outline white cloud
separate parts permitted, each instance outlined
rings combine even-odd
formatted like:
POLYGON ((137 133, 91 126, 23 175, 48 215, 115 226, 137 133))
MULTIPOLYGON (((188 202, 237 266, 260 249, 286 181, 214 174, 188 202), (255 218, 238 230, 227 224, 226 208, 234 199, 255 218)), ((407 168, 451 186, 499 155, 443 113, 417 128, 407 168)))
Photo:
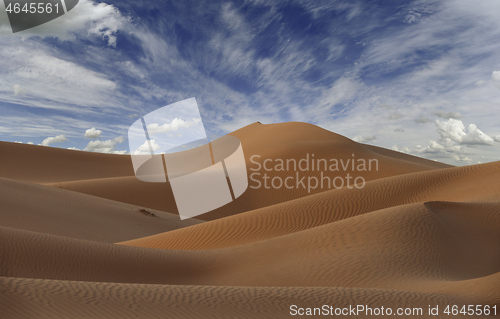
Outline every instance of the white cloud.
MULTIPOLYGON (((82 138, 82 132, 96 124, 95 120, 89 121, 82 119, 77 121, 73 118, 69 116, 53 115, 55 116, 40 116, 27 114, 22 116, 0 116, 0 135, 9 136, 23 137, 27 140, 36 137, 63 135, 70 139, 78 139, 82 138)), ((126 125, 107 123, 102 123, 101 126, 106 126, 109 131, 126 133, 130 125, 126 125)))
POLYGON ((462 118, 462 114, 458 112, 450 112, 438 111, 434 113, 437 116, 441 118, 448 119, 460 119, 462 118))
POLYGON ((354 137, 353 140, 360 143, 366 143, 374 141, 374 140, 378 138, 374 135, 368 136, 364 136, 358 135, 354 137))
POLYGON ((88 138, 95 139, 100 137, 102 133, 102 131, 101 130, 97 130, 95 127, 91 127, 93 128, 86 130, 85 134, 84 136, 88 138))
MULTIPOLYGON (((122 16, 118 10, 112 5, 101 3, 95 3, 90 0, 80 0, 77 6, 63 16, 34 28, 19 32, 13 35, 7 15, 4 9, 0 8, 0 37, 20 37, 24 39, 34 36, 49 37, 56 37, 65 40, 71 40, 75 38, 75 33, 80 32, 101 37, 107 40, 110 46, 116 45, 116 32, 129 20, 122 16)), ((3 2, 0 6, 3 7, 3 2)))
POLYGON ((181 128, 188 128, 192 126, 194 126, 202 122, 200 118, 194 118, 190 121, 184 121, 181 119, 175 118, 172 122, 163 124, 164 125, 159 125, 158 123, 154 123, 147 125, 148 132, 151 134, 159 133, 174 132, 181 128))
POLYGON ((8 39, 4 41, 0 40, 0 101, 11 103, 22 103, 31 107, 39 107, 64 110, 89 111, 96 107, 112 109, 117 107, 115 92, 116 83, 107 79, 106 75, 95 72, 70 61, 50 55, 51 53, 29 41, 18 43, 8 39), (17 83, 13 88, 15 95, 11 95, 12 91, 3 89, 9 87, 8 82, 17 83), (29 95, 21 93, 29 91, 29 95))
MULTIPOLYGON (((231 29, 214 37, 206 49, 215 51, 201 56, 210 62, 197 61, 193 67, 191 62, 180 57, 174 42, 170 43, 155 34, 134 26, 126 30, 138 36, 147 59, 127 66, 109 60, 109 48, 102 50, 96 47, 86 51, 84 55, 102 58, 98 63, 110 65, 123 72, 137 71, 137 80, 150 74, 174 74, 179 82, 179 87, 190 87, 202 97, 200 107, 206 106, 207 118, 220 128, 231 131, 242 126, 234 123, 248 124, 259 120, 269 123, 287 120, 298 120, 321 124, 326 123, 329 129, 347 136, 377 134, 377 143, 386 148, 398 143, 426 145, 429 140, 438 138, 433 130, 424 130, 415 123, 426 123, 431 121, 419 114, 430 116, 435 109, 460 111, 467 119, 488 132, 496 123, 498 116, 498 92, 488 78, 492 71, 500 45, 498 41, 498 2, 486 1, 475 4, 469 1, 452 0, 435 5, 437 12, 424 22, 427 12, 413 5, 401 15, 386 17, 376 23, 378 27, 397 18, 401 21, 408 16, 412 23, 396 29, 388 28, 381 33, 370 33, 370 39, 359 39, 365 46, 356 66, 344 73, 343 69, 330 65, 321 69, 320 82, 311 83, 302 77, 319 65, 313 54, 319 46, 309 46, 301 38, 281 39, 275 43, 279 58, 256 58, 249 40, 264 29, 269 22, 253 25, 231 5, 224 6, 219 14, 231 29), (221 78, 236 76, 241 79, 248 79, 257 91, 251 94, 236 92, 221 81, 208 80, 198 69, 217 72, 221 78), (393 134, 394 124, 388 118, 395 110, 406 116, 395 124, 406 128, 405 141, 397 140, 403 134, 393 134), (380 104, 394 105, 393 110, 381 110, 374 107, 380 104), (473 85, 479 79, 488 80, 488 85, 473 85), (321 86, 331 79, 339 79, 327 88, 321 86), (389 125, 385 132, 378 131, 389 125), (418 51, 426 55, 423 60, 418 51), (389 75, 378 79, 379 74, 389 75), (222 59, 210 59, 220 55, 222 59), (258 74, 256 80, 251 74, 258 74)), ((4 88, 12 100, 12 84, 18 83, 32 94, 32 87, 37 93, 37 98, 23 104, 47 107, 67 108, 79 105, 84 112, 93 109, 109 111, 125 103, 115 98, 118 94, 112 83, 116 77, 104 70, 89 77, 82 83, 73 83, 75 77, 70 74, 59 81, 54 77, 45 85, 42 77, 26 79, 8 71, 0 74, 0 99, 4 88), (94 78, 109 81, 112 85, 92 85, 94 78), (55 90, 65 84, 65 90, 55 90), (52 100, 58 98, 57 104, 52 100)), ((7 47, 0 56, 0 70, 8 69, 7 60, 22 66, 21 61, 29 60, 32 52, 42 51, 43 55, 56 57, 55 63, 70 59, 52 50, 41 50, 43 43, 32 45, 0 38, 0 50, 7 47), (8 53, 19 47, 23 49, 18 60, 8 53)), ((153 97, 158 101, 182 100, 182 93, 148 83, 147 89, 139 86, 133 88, 145 99, 153 97)), ((39 136, 57 135, 70 132, 81 132, 97 123, 90 123, 76 131, 45 122, 42 130, 50 131, 39 136)), ((70 27, 59 38, 72 38, 71 30, 96 36, 96 23, 82 16, 88 26, 81 29, 70 27)), ((332 42, 331 59, 340 58, 343 65, 342 47, 336 39, 336 30, 326 39, 332 42)), ((358 28, 373 28, 373 22, 365 25, 352 24, 352 34, 360 33, 358 28)), ((121 112, 121 117, 145 110, 139 107, 121 112)), ((100 11, 105 16, 115 15, 103 3, 100 11)), ((28 123, 31 132, 42 129, 31 119, 28 123)), ((0 118, 0 132, 11 128, 0 118)), ((98 18, 102 21, 112 24, 113 19, 98 18)), ((445 146, 440 139, 434 147, 445 146)), ((115 30, 120 26, 116 24, 106 30, 115 30)), ((367 11, 361 3, 359 12, 367 11)), ((38 69, 36 64, 25 69, 38 69)), ((107 35, 97 30, 99 37, 107 35)), ((193 48, 189 54, 197 54, 193 48)), ((62 22, 61 18, 52 22, 62 22)))
POLYGON ((470 124, 467 129, 467 131, 462 121, 454 119, 450 119, 444 123, 444 121, 436 120, 437 131, 440 135, 442 139, 449 139, 460 144, 473 145, 493 145, 494 139, 486 134, 479 130, 475 124, 470 124))
POLYGON ((125 17, 112 5, 85 0, 80 0, 77 6, 65 15, 37 27, 13 34, 6 12, 2 9, 5 3, 0 2, 0 102, 13 103, 46 108, 79 112, 95 112, 104 109, 123 108, 120 92, 116 92, 116 83, 108 78, 109 71, 104 70, 100 73, 85 66, 87 61, 97 64, 110 65, 109 56, 115 54, 108 48, 98 48, 92 45, 82 45, 80 50, 85 50, 76 58, 53 45, 40 41, 40 37, 54 37, 60 40, 68 40, 83 39, 87 42, 100 41, 103 37, 111 47, 116 44, 116 31, 123 29, 131 30, 129 19, 125 17), (14 95, 10 89, 15 82, 14 95), (23 91, 30 94, 23 95, 23 91))
MULTIPOLYGON (((481 155, 486 155, 487 161, 498 160, 498 147, 480 147, 474 145, 491 145, 491 140, 476 131, 478 127, 484 132, 497 133, 500 97, 493 84, 500 86, 500 70, 492 74, 492 66, 498 65, 497 54, 500 50, 500 42, 496 41, 500 33, 500 21, 497 13, 500 8, 500 2, 487 1, 473 2, 465 0, 440 1, 419 1, 433 6, 436 10, 424 21, 417 21, 393 32, 389 32, 369 42, 358 62, 348 73, 370 80, 371 85, 361 83, 352 100, 356 101, 345 114, 337 119, 328 120, 326 116, 322 126, 343 135, 350 136, 372 132, 377 135, 377 145, 389 148, 394 145, 407 145, 411 152, 429 158, 453 162, 453 155, 468 153, 467 157, 474 160, 481 155), (441 115, 447 120, 451 118, 467 118, 468 123, 475 123, 477 127, 464 128, 466 136, 461 143, 441 137, 433 130, 423 129, 421 124, 434 122, 431 117, 436 110, 444 110, 441 115), (390 134, 394 128, 388 118, 392 113, 375 107, 381 104, 395 105, 400 113, 406 116, 396 123, 402 125, 406 132, 402 141, 402 135, 390 134), (429 59, 421 57, 427 52, 432 53, 429 59), (416 145, 421 145, 418 154, 416 145)), ((494 141, 496 136, 489 135, 494 141)))
POLYGON ((408 12, 405 16, 403 21, 406 23, 410 24, 417 23, 421 22, 421 20, 425 19, 429 14, 433 12, 433 9, 431 5, 426 4, 426 2, 422 1, 416 1, 416 6, 412 7, 410 7, 408 12))
POLYGON ((477 146, 485 145, 488 146, 493 145, 495 141, 500 142, 500 135, 491 137, 485 134, 472 123, 466 128, 462 121, 454 119, 450 119, 446 121, 435 120, 435 124, 439 138, 438 142, 434 140, 429 141, 428 145, 424 147, 417 145, 414 148, 393 146, 392 150, 401 151, 407 153, 434 158, 447 159, 451 159, 455 160, 456 164, 469 164, 475 160, 466 156, 471 156, 471 150, 475 150, 472 155, 477 155, 477 146))
POLYGON ((69 140, 64 136, 66 135, 59 135, 55 137, 49 137, 43 140, 41 144, 39 145, 48 146, 54 143, 60 143, 69 140))
POLYGON ((148 142, 149 141, 147 141, 134 151, 132 152, 131 150, 131 154, 134 155, 147 155, 151 154, 151 150, 154 152, 162 147, 156 143, 155 139, 153 139, 148 142))
POLYGON ((75 147, 71 147, 67 149, 70 150, 81 150, 75 147))
POLYGON ((394 145, 391 149, 395 151, 404 153, 409 154, 411 154, 411 152, 409 148, 405 146, 406 147, 399 147, 396 145, 394 145))
POLYGON ((26 93, 26 92, 20 85, 16 84, 13 86, 14 94, 17 95, 21 95, 26 93))
POLYGON ((454 156, 455 161, 459 162, 463 162, 469 164, 473 162, 473 160, 465 156, 461 156, 455 155, 457 156, 454 156))
POLYGON ((417 145, 411 150, 414 153, 422 155, 432 155, 439 158, 446 158, 452 156, 456 154, 467 154, 467 152, 462 146, 458 145, 448 138, 440 141, 439 142, 431 140, 428 144, 428 146, 424 147, 417 145))
POLYGON ((351 78, 346 77, 342 77, 335 82, 328 90, 324 90, 318 106, 319 109, 326 111, 328 110, 337 104, 341 103, 345 103, 351 100, 361 88, 362 86, 359 82, 351 78))
POLYGON ((122 143, 125 139, 121 136, 120 136, 113 139, 102 141, 97 140, 95 141, 90 141, 84 151, 98 152, 103 153, 113 153, 115 150, 116 145, 122 143))
POLYGON ((112 154, 123 155, 124 155, 128 152, 125 150, 121 150, 123 151, 113 151, 112 154))

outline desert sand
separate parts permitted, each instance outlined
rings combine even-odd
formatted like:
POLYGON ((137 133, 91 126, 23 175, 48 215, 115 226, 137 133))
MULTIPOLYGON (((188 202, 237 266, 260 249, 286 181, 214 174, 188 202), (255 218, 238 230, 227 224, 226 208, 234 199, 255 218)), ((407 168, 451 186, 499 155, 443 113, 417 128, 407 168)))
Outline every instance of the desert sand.
MULTIPOLYGON (((320 308, 325 305, 341 308, 360 305, 375 308, 423 308, 422 315, 404 316, 418 318, 449 318, 443 312, 446 306, 479 305, 500 307, 500 162, 456 167, 357 142, 306 123, 287 123, 267 125, 256 123, 231 133, 241 140, 247 162, 248 174, 252 173, 251 155, 259 155, 261 165, 265 159, 301 159, 307 154, 314 154, 316 158, 377 158, 379 170, 356 172, 351 169, 330 174, 343 177, 347 174, 361 174, 367 183, 362 188, 302 189, 249 189, 232 203, 196 218, 181 221, 168 183, 143 183, 135 178, 129 156, 100 154, 2 142, 0 146, 0 318, 291 318, 290 305, 305 308, 320 308), (428 315, 429 306, 441 309, 438 316, 428 315)), ((395 317, 348 313, 345 318, 395 317)), ((285 178, 288 172, 268 171, 269 176, 285 178)), ((308 176, 320 177, 320 171, 311 171, 308 176)))

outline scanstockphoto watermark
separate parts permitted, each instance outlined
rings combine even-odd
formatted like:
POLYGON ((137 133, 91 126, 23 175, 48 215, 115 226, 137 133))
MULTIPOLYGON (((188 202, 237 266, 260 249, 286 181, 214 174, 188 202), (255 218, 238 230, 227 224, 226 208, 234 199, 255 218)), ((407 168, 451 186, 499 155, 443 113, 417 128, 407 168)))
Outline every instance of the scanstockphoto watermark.
POLYGON ((367 172, 378 171, 379 167, 378 159, 357 158, 353 153, 351 158, 317 158, 314 153, 308 153, 302 158, 298 159, 294 158, 284 159, 279 159, 263 158, 259 155, 254 155, 250 157, 250 182, 249 187, 253 189, 305 189, 309 192, 317 190, 337 189, 345 187, 351 189, 355 188, 360 189, 366 185, 366 180, 362 175, 367 172))

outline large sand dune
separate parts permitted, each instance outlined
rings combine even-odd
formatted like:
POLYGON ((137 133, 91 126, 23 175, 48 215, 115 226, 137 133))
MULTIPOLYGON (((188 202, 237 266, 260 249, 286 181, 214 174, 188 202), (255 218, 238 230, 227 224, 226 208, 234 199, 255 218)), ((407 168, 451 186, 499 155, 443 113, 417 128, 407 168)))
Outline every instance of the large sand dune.
MULTIPOLYGON (((275 166, 277 160, 296 160, 296 170, 300 172, 299 161, 308 157, 310 161, 321 159, 335 159, 344 161, 345 169, 339 164, 340 171, 330 172, 324 171, 324 163, 320 170, 312 168, 312 163, 306 175, 321 179, 321 174, 332 177, 352 175, 361 176, 367 181, 393 176, 439 168, 447 168, 452 166, 412 156, 358 143, 339 135, 307 123, 287 123, 267 125, 255 123, 232 133, 241 140, 249 174, 260 173, 260 177, 253 178, 263 183, 264 172, 271 178, 277 176, 283 178, 295 176, 296 171, 292 171, 292 164, 284 171, 265 171, 263 162, 268 160, 267 168, 275 166), (378 160, 377 170, 373 161, 371 170, 356 172, 359 167, 351 165, 354 159, 378 160), (260 168, 254 161, 262 165, 259 171, 251 170, 260 168)), ((126 175, 119 177, 88 178, 50 184, 51 185, 79 192, 140 206, 144 206, 173 213, 178 213, 169 183, 149 183, 141 182, 133 176, 126 175)), ((268 190, 264 187, 254 189, 258 182, 252 182, 246 192, 236 201, 199 217, 204 220, 211 220, 287 201, 328 190, 326 186, 313 189, 302 187, 274 189, 270 184, 268 190)))
MULTIPOLYGON (((359 143, 308 124, 285 123, 273 125, 254 124, 232 133, 242 141, 246 158, 258 154, 263 159, 294 158, 298 160, 308 153, 320 158, 376 158, 380 170, 362 173, 367 182, 364 188, 317 189, 310 193, 304 190, 252 189, 229 205, 200 217, 208 221, 179 220, 168 184, 141 183, 134 178, 129 156, 92 154, 1 142, 0 149, 9 151, 0 172, 0 314, 6 318, 289 318, 291 307, 354 306, 423 308, 423 314, 414 318, 444 318, 427 314, 429 305, 443 310, 448 305, 497 305, 497 315, 500 299, 500 162, 461 167, 455 167, 359 143)), ((286 172, 268 172, 274 176, 286 177, 286 172)))
POLYGON ((212 221, 184 229, 130 241, 123 244, 144 247, 174 249, 209 249, 226 247, 275 237, 322 225, 384 208, 406 204, 437 200, 456 201, 487 200, 500 202, 500 189, 497 185, 500 174, 500 161, 488 164, 444 169, 402 175, 368 182, 363 189, 343 189, 332 190, 279 204, 212 221), (479 183, 483 187, 476 187, 479 183))

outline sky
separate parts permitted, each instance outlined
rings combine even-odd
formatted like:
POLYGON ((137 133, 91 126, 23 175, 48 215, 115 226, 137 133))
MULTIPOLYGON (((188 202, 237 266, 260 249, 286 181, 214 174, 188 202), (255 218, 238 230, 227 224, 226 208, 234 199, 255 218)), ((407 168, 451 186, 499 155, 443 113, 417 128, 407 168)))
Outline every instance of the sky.
POLYGON ((244 1, 128 0, 104 1, 80 0, 77 6, 62 17, 35 28, 13 34, 2 1, 0 10, 0 140, 90 151, 123 154, 129 153, 127 134, 129 127, 141 117, 164 106, 195 97, 208 138, 227 133, 257 121, 267 124, 294 121, 308 122, 357 141, 455 165, 466 165, 500 160, 500 24, 500 1, 482 0, 355 1, 307 0, 285 1, 262 0, 244 1))

